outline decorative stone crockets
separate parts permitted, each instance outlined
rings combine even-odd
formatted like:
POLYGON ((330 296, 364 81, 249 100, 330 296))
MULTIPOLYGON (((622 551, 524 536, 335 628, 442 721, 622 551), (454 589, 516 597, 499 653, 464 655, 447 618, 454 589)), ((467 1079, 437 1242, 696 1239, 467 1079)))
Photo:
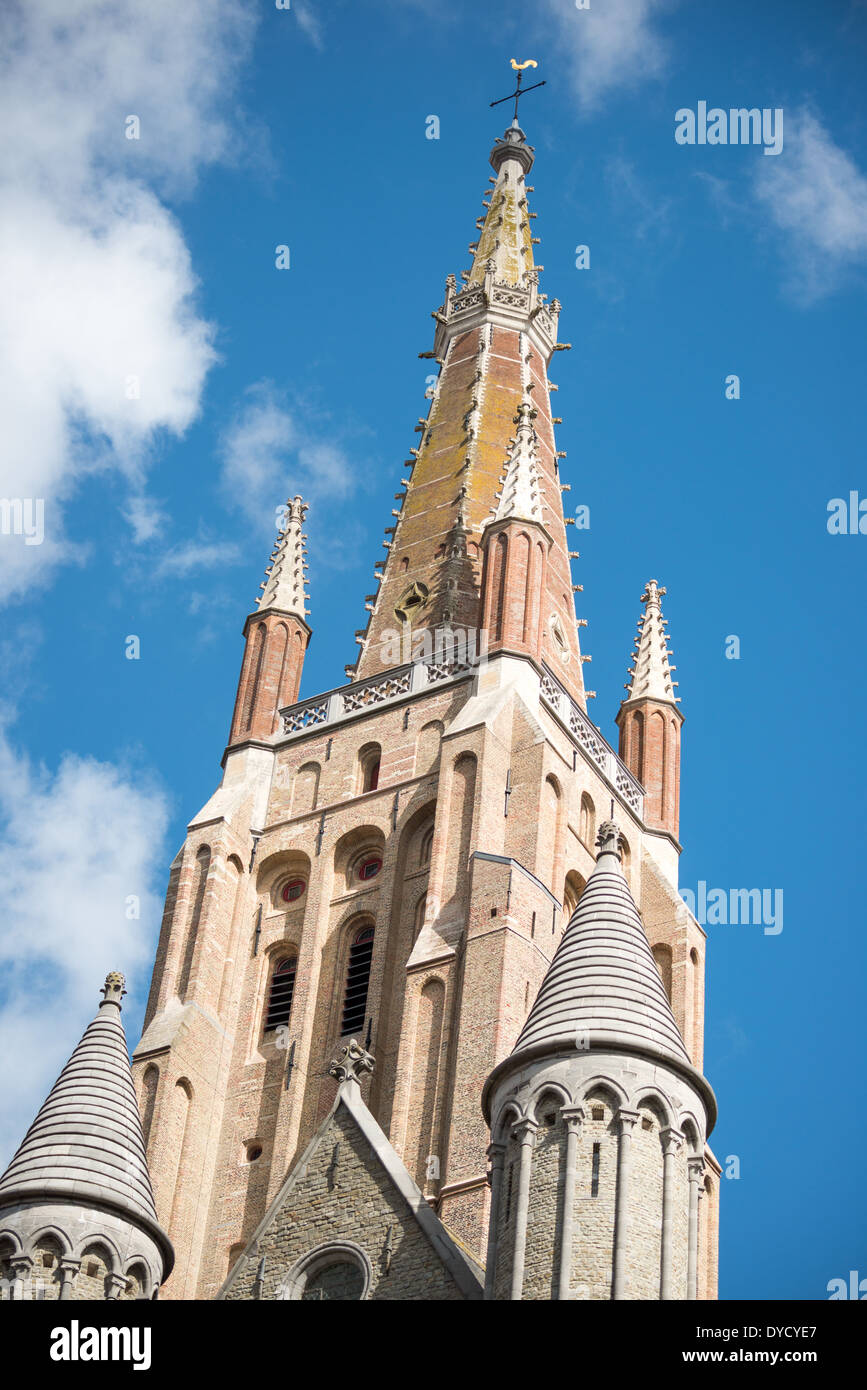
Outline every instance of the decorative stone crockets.
POLYGON ((672 673, 676 668, 671 664, 665 620, 662 615, 661 600, 666 591, 651 578, 642 594, 645 610, 639 622, 626 696, 616 716, 620 735, 619 752, 622 759, 646 789, 645 818, 650 828, 668 832, 676 841, 679 830, 679 789, 681 726, 683 721, 672 673))

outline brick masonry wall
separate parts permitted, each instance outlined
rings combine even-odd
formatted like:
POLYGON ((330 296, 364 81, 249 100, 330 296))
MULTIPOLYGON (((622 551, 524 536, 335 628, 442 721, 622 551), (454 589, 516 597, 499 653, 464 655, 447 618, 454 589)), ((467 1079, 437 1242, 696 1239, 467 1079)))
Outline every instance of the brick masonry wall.
POLYGON ((372 1270, 368 1298, 373 1301, 413 1300, 418 1301, 460 1300, 461 1294, 451 1275, 444 1267, 403 1199, 399 1196, 353 1122, 338 1109, 305 1171, 258 1242, 258 1247, 225 1295, 228 1301, 251 1299, 259 1259, 266 1258, 262 1299, 279 1298, 289 1272, 298 1261, 318 1247, 333 1241, 347 1240, 362 1246, 372 1270))

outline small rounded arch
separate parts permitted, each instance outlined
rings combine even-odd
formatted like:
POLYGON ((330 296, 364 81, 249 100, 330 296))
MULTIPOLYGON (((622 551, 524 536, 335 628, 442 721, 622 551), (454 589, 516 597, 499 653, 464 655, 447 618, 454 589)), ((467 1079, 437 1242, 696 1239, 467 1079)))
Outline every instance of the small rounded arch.
POLYGON ((681 1117, 680 1128, 685 1137, 688 1153, 693 1156, 702 1152, 701 1129, 696 1119, 690 1112, 681 1117))
POLYGON ((418 899, 415 905, 413 916, 413 943, 418 937, 424 924, 427 904, 427 894, 425 891, 418 899))
POLYGON ((598 1075, 584 1082, 575 1100, 588 1103, 595 1101, 599 1102, 616 1112, 619 1108, 628 1104, 628 1096, 622 1086, 610 1077, 605 1075, 598 1075))
POLYGON ((661 1129, 675 1126, 675 1115, 673 1107, 669 1099, 656 1087, 645 1087, 632 1097, 632 1107, 638 1111, 645 1110, 652 1113, 661 1129))
POLYGON ((282 890, 286 883, 294 879, 302 879, 305 883, 309 882, 311 863, 309 856, 302 851, 295 849, 279 850, 266 856, 259 865, 256 877, 256 892, 268 895, 272 907, 277 910, 286 910, 292 903, 282 898, 282 890))
POLYGON ((292 792, 291 813, 293 817, 310 812, 317 807, 321 772, 320 764, 313 759, 302 764, 296 771, 293 779, 292 792))
POLYGON ((698 952, 694 946, 690 951, 690 961, 693 966, 698 966, 700 963, 700 957, 698 952))
POLYGON ((661 978, 669 1003, 672 998, 672 982, 673 960, 672 949, 667 943, 657 943, 652 948, 652 954, 661 978))
POLYGON ((368 742, 359 749, 358 756, 357 786, 359 793, 369 792, 377 789, 379 782, 381 755, 381 745, 376 742, 368 742))
POLYGON ((127 1286, 123 1297, 128 1300, 149 1299, 153 1282, 151 1272, 145 1260, 141 1257, 136 1256, 128 1261, 124 1273, 127 1280, 127 1286))
POLYGON ((19 1236, 16 1231, 3 1227, 0 1231, 0 1261, 7 1260, 15 1256, 23 1253, 23 1247, 19 1236))
POLYGON ((546 1080, 532 1094, 527 1104, 527 1112, 537 1123, 542 1123, 545 1116, 549 1114, 552 1108, 558 1113, 562 1107, 571 1103, 571 1097, 565 1087, 553 1081, 546 1080))
POLYGON ((595 843, 596 825, 596 813, 593 801, 589 793, 585 791, 581 796, 579 818, 579 836, 585 846, 592 851, 595 843))
POLYGON ((432 720, 424 724, 419 732, 416 746, 415 767, 415 775, 419 776, 433 769, 439 760, 442 735, 444 731, 444 724, 439 720, 432 720))
POLYGON ((621 836, 621 864, 624 876, 629 880, 631 863, 631 851, 629 843, 625 836, 621 836))
POLYGON ((61 1256, 71 1255, 73 1246, 68 1236, 60 1227, 53 1224, 47 1224, 29 1235, 24 1252, 31 1256, 37 1251, 53 1246, 61 1256))
POLYGON ((382 860, 385 846, 385 837, 382 829, 369 824, 360 826, 342 836, 335 846, 334 853, 334 871, 336 880, 343 883, 343 888, 336 885, 338 893, 363 886, 368 880, 359 879, 358 872, 365 859, 378 856, 382 860))
POLYGON ((159 1083, 160 1074, 158 1065, 154 1062, 150 1062, 146 1067, 142 1077, 140 1101, 140 1110, 144 1142, 147 1146, 152 1125, 159 1083))
POLYGON ((563 902, 563 915, 567 925, 577 907, 586 884, 584 877, 575 870, 571 870, 567 873, 564 885, 563 902))
POLYGON ((513 1099, 508 1099, 503 1105, 491 1127, 492 1142, 504 1143, 509 1137, 509 1131, 514 1124, 523 1119, 524 1115, 518 1103, 513 1099))
POLYGON ((302 1256, 292 1267, 278 1290, 277 1297, 284 1300, 324 1299, 331 1301, 363 1301, 368 1298, 372 1277, 372 1269, 369 1258, 361 1246, 352 1241, 340 1240, 322 1244, 302 1256))
POLYGON ((82 1261, 82 1269, 88 1258, 101 1260, 109 1273, 120 1274, 122 1267, 122 1261, 117 1247, 113 1241, 102 1232, 97 1235, 90 1233, 80 1239, 74 1255, 82 1261))

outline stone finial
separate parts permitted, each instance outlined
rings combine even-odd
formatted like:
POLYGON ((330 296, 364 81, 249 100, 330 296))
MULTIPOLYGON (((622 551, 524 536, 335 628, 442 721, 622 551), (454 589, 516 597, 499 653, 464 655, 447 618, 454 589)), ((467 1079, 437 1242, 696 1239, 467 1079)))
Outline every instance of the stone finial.
POLYGON ((340 1057, 332 1061, 328 1068, 329 1075, 335 1077, 340 1084, 352 1079, 359 1084, 364 1074, 373 1074, 375 1063, 374 1057, 369 1053, 353 1038, 348 1043, 342 1050, 340 1057))
POLYGON ((104 1002, 113 1002, 120 1006, 122 996, 126 994, 124 974, 117 971, 112 971, 106 977, 102 990, 104 1002))
POLYGON ((619 827, 613 820, 606 820, 600 824, 596 838, 596 844, 599 848, 600 855, 607 854, 617 855, 618 860, 621 856, 621 849, 623 841, 623 837, 619 827))
POLYGON ((259 611, 274 607, 296 615, 303 620, 307 615, 305 586, 306 582, 306 536, 302 530, 308 507, 299 494, 288 500, 282 511, 282 528, 272 551, 261 593, 256 601, 259 611))
POLYGON ((667 590, 651 578, 646 585, 641 596, 645 610, 639 622, 636 644, 633 654, 633 664, 629 671, 626 702, 642 699, 651 699, 675 704, 679 702, 675 692, 677 682, 672 680, 672 674, 676 667, 671 664, 666 625, 661 608, 661 599, 667 590))

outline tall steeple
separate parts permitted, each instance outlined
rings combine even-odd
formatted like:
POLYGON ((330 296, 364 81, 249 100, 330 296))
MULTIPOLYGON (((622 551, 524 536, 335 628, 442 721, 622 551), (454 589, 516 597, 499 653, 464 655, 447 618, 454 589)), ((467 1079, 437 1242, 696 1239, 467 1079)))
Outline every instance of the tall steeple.
POLYGON ((661 599, 667 591, 651 579, 640 597, 645 609, 639 623, 625 700, 621 704, 616 720, 620 733, 619 755, 646 789, 645 818, 651 828, 668 832, 677 841, 679 826, 679 793, 681 728, 683 721, 672 673, 677 668, 671 664, 665 620, 662 615, 661 599))
MULTIPOLYGON (((118 1251, 125 1266, 135 1256, 148 1268, 156 1288, 170 1274, 174 1259, 172 1247, 157 1219, 140 1118, 121 1018, 121 1000, 126 988, 123 975, 115 971, 106 976, 101 1004, 0 1180, 0 1225, 18 1234, 25 1255, 35 1234, 48 1224, 67 1235, 71 1253, 65 1274, 74 1276, 83 1249, 103 1236, 118 1251)), ((126 1283, 122 1269, 114 1271, 115 1291, 104 1296, 115 1298, 126 1283)), ((64 1277, 59 1297, 71 1297, 70 1281, 64 1277)))
POLYGON ((393 661, 395 631, 427 629, 432 637, 442 626, 478 632, 488 619, 483 596, 483 534, 491 521, 530 510, 525 518, 546 531, 546 563, 538 603, 534 659, 549 663, 582 708, 585 700, 573 590, 562 503, 559 464, 563 454, 556 448, 547 369, 554 352, 569 346, 556 341, 560 304, 539 293, 539 268, 534 262, 528 178, 535 155, 518 123, 513 123, 491 150, 492 188, 486 191, 477 239, 470 244, 473 265, 462 274, 463 288, 449 275, 443 304, 435 313, 434 349, 419 355, 434 360, 440 368, 427 419, 418 419, 419 444, 409 452, 384 546, 387 557, 374 565, 379 590, 368 598, 369 625, 356 635, 362 650, 356 665, 346 671, 358 679, 378 674, 393 661), (454 528, 464 532, 461 564, 455 564, 454 528))
POLYGON ((271 738, 279 729, 279 709, 297 701, 306 649, 312 632, 306 621, 306 539, 302 529, 308 508, 299 495, 288 501, 284 510, 283 526, 272 552, 254 612, 247 618, 244 629, 246 643, 229 740, 230 744, 271 738))

